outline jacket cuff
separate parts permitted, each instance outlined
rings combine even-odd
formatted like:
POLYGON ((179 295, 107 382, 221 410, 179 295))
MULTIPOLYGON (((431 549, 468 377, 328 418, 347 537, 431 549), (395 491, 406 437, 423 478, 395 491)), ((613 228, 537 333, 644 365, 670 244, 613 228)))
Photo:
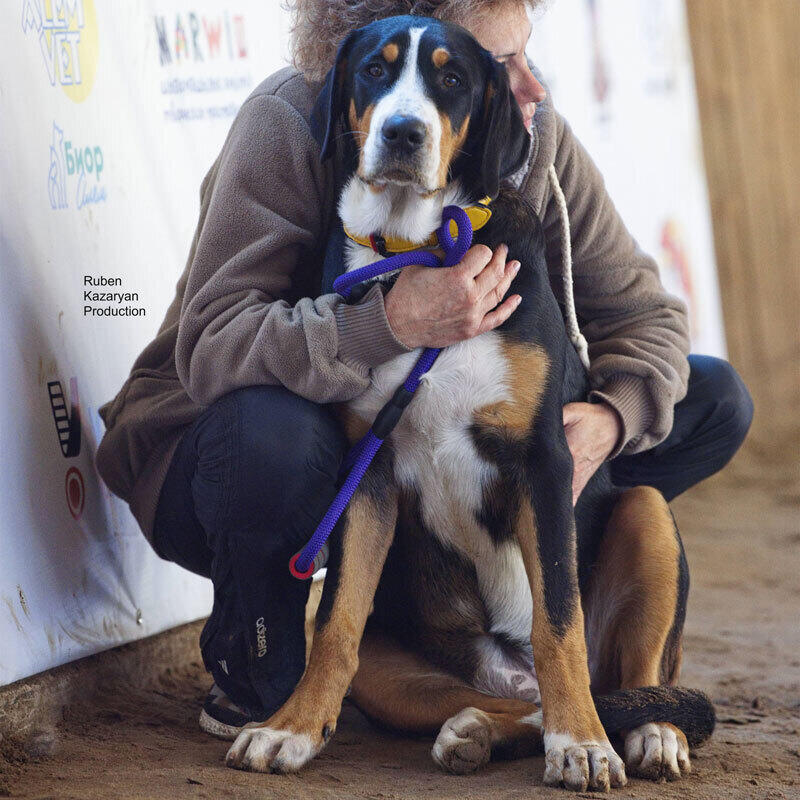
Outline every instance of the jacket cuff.
POLYGON ((383 291, 377 283, 366 294, 360 303, 352 305, 340 302, 335 311, 338 333, 338 358, 348 366, 363 374, 372 368, 413 349, 406 346, 396 338, 390 326, 385 310, 383 291))
POLYGON ((623 428, 622 433, 615 447, 608 457, 609 461, 624 451, 632 452, 643 435, 649 428, 655 417, 655 411, 652 404, 652 400, 644 379, 632 375, 620 374, 610 377, 601 388, 590 392, 589 397, 590 402, 604 401, 615 410, 621 419, 623 428))

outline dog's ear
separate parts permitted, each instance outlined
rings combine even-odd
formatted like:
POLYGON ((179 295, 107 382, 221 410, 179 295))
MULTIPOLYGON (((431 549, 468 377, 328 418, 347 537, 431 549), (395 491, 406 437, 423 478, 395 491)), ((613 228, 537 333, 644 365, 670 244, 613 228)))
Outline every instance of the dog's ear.
POLYGON ((344 82, 347 66, 347 59, 350 48, 355 37, 352 31, 339 45, 333 67, 328 72, 323 86, 312 110, 311 117, 311 130, 314 137, 321 149, 320 160, 325 161, 332 155, 334 147, 335 127, 344 110, 344 82))
POLYGON ((528 155, 530 136, 525 128, 521 112, 511 90, 506 68, 486 51, 487 76, 482 115, 483 123, 479 127, 481 137, 478 143, 480 178, 483 192, 491 198, 497 195, 501 181, 521 168, 528 155))

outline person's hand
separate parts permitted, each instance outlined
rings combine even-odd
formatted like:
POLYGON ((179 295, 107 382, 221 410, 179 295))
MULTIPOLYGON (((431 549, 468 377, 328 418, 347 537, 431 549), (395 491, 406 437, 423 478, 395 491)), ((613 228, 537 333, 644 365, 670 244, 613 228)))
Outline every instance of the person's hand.
POLYGON ((487 246, 478 244, 470 248, 459 263, 452 267, 433 268, 412 265, 404 268, 385 298, 385 309, 389 324, 396 337, 409 348, 426 347, 441 348, 473 337, 498 327, 512 314, 522 299, 518 294, 503 299, 520 266, 518 261, 506 262, 508 247, 501 244, 493 253, 487 246))
POLYGON ((606 403, 593 404, 582 402, 574 402, 563 406, 563 421, 568 445, 574 461, 573 484, 573 505, 595 471, 614 449, 623 431, 621 419, 615 410, 606 403))

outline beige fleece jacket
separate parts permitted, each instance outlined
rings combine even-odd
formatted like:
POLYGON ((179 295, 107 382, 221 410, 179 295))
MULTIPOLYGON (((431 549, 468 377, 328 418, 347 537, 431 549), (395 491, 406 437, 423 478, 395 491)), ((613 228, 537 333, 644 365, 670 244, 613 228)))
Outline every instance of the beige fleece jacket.
MULTIPOLYGON (((257 384, 281 384, 299 395, 320 403, 349 400, 368 388, 371 368, 407 351, 388 325, 380 286, 373 287, 358 305, 348 305, 336 294, 318 296, 326 238, 335 215, 334 179, 338 159, 320 163, 318 146, 309 130, 309 117, 319 86, 309 86, 297 71, 287 67, 266 79, 242 105, 221 152, 201 184, 199 221, 184 271, 177 283, 176 295, 155 338, 141 353, 117 396, 99 410, 107 429, 96 454, 97 469, 111 490, 127 502, 145 534, 150 538, 159 493, 178 440, 206 406, 236 388, 257 384)), ((571 222, 576 307, 589 343, 593 394, 614 406, 624 422, 624 433, 617 450, 629 453, 647 449, 663 439, 671 428, 674 403, 686 394, 688 338, 685 306, 661 287, 655 262, 639 250, 607 196, 600 173, 548 100, 537 108, 529 169, 520 186, 544 221, 548 261, 556 293, 560 293, 560 224, 547 179, 548 166, 554 162, 567 201, 571 222)))

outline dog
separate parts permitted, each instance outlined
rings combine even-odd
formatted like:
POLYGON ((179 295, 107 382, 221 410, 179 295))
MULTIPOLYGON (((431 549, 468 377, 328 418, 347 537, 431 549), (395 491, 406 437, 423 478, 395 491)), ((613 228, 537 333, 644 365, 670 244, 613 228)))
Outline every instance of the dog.
MULTIPOLYGON (((494 249, 504 242, 521 265, 511 289, 523 302, 500 327, 444 349, 362 481, 336 531, 307 669, 291 697, 270 719, 241 733, 227 754, 228 765, 258 771, 294 772, 316 755, 334 732, 345 692, 370 719, 400 731, 437 734, 432 757, 450 772, 470 772, 491 759, 545 751, 544 783, 579 791, 625 786, 626 769, 607 736, 621 736, 629 772, 673 780, 690 769, 689 746, 705 740, 714 728, 713 707, 703 694, 677 687, 689 574, 679 534, 665 499, 653 488, 616 489, 605 465, 599 468, 572 509, 572 461, 563 429, 562 406, 587 397, 588 376, 565 332, 563 316, 548 279, 541 226, 534 210, 505 180, 525 165, 530 142, 504 68, 461 27, 428 18, 401 16, 378 21, 351 33, 342 43, 314 110, 323 160, 332 156, 337 131, 344 130, 348 176, 339 198, 339 213, 349 238, 343 255, 348 271, 380 259, 389 242, 425 243, 441 222, 442 207, 453 204, 492 211, 473 240, 494 249)), ((350 441, 358 441, 417 361, 419 349, 372 369, 369 390, 337 408, 350 441)), ((381 278, 389 288, 397 274, 381 278)))

